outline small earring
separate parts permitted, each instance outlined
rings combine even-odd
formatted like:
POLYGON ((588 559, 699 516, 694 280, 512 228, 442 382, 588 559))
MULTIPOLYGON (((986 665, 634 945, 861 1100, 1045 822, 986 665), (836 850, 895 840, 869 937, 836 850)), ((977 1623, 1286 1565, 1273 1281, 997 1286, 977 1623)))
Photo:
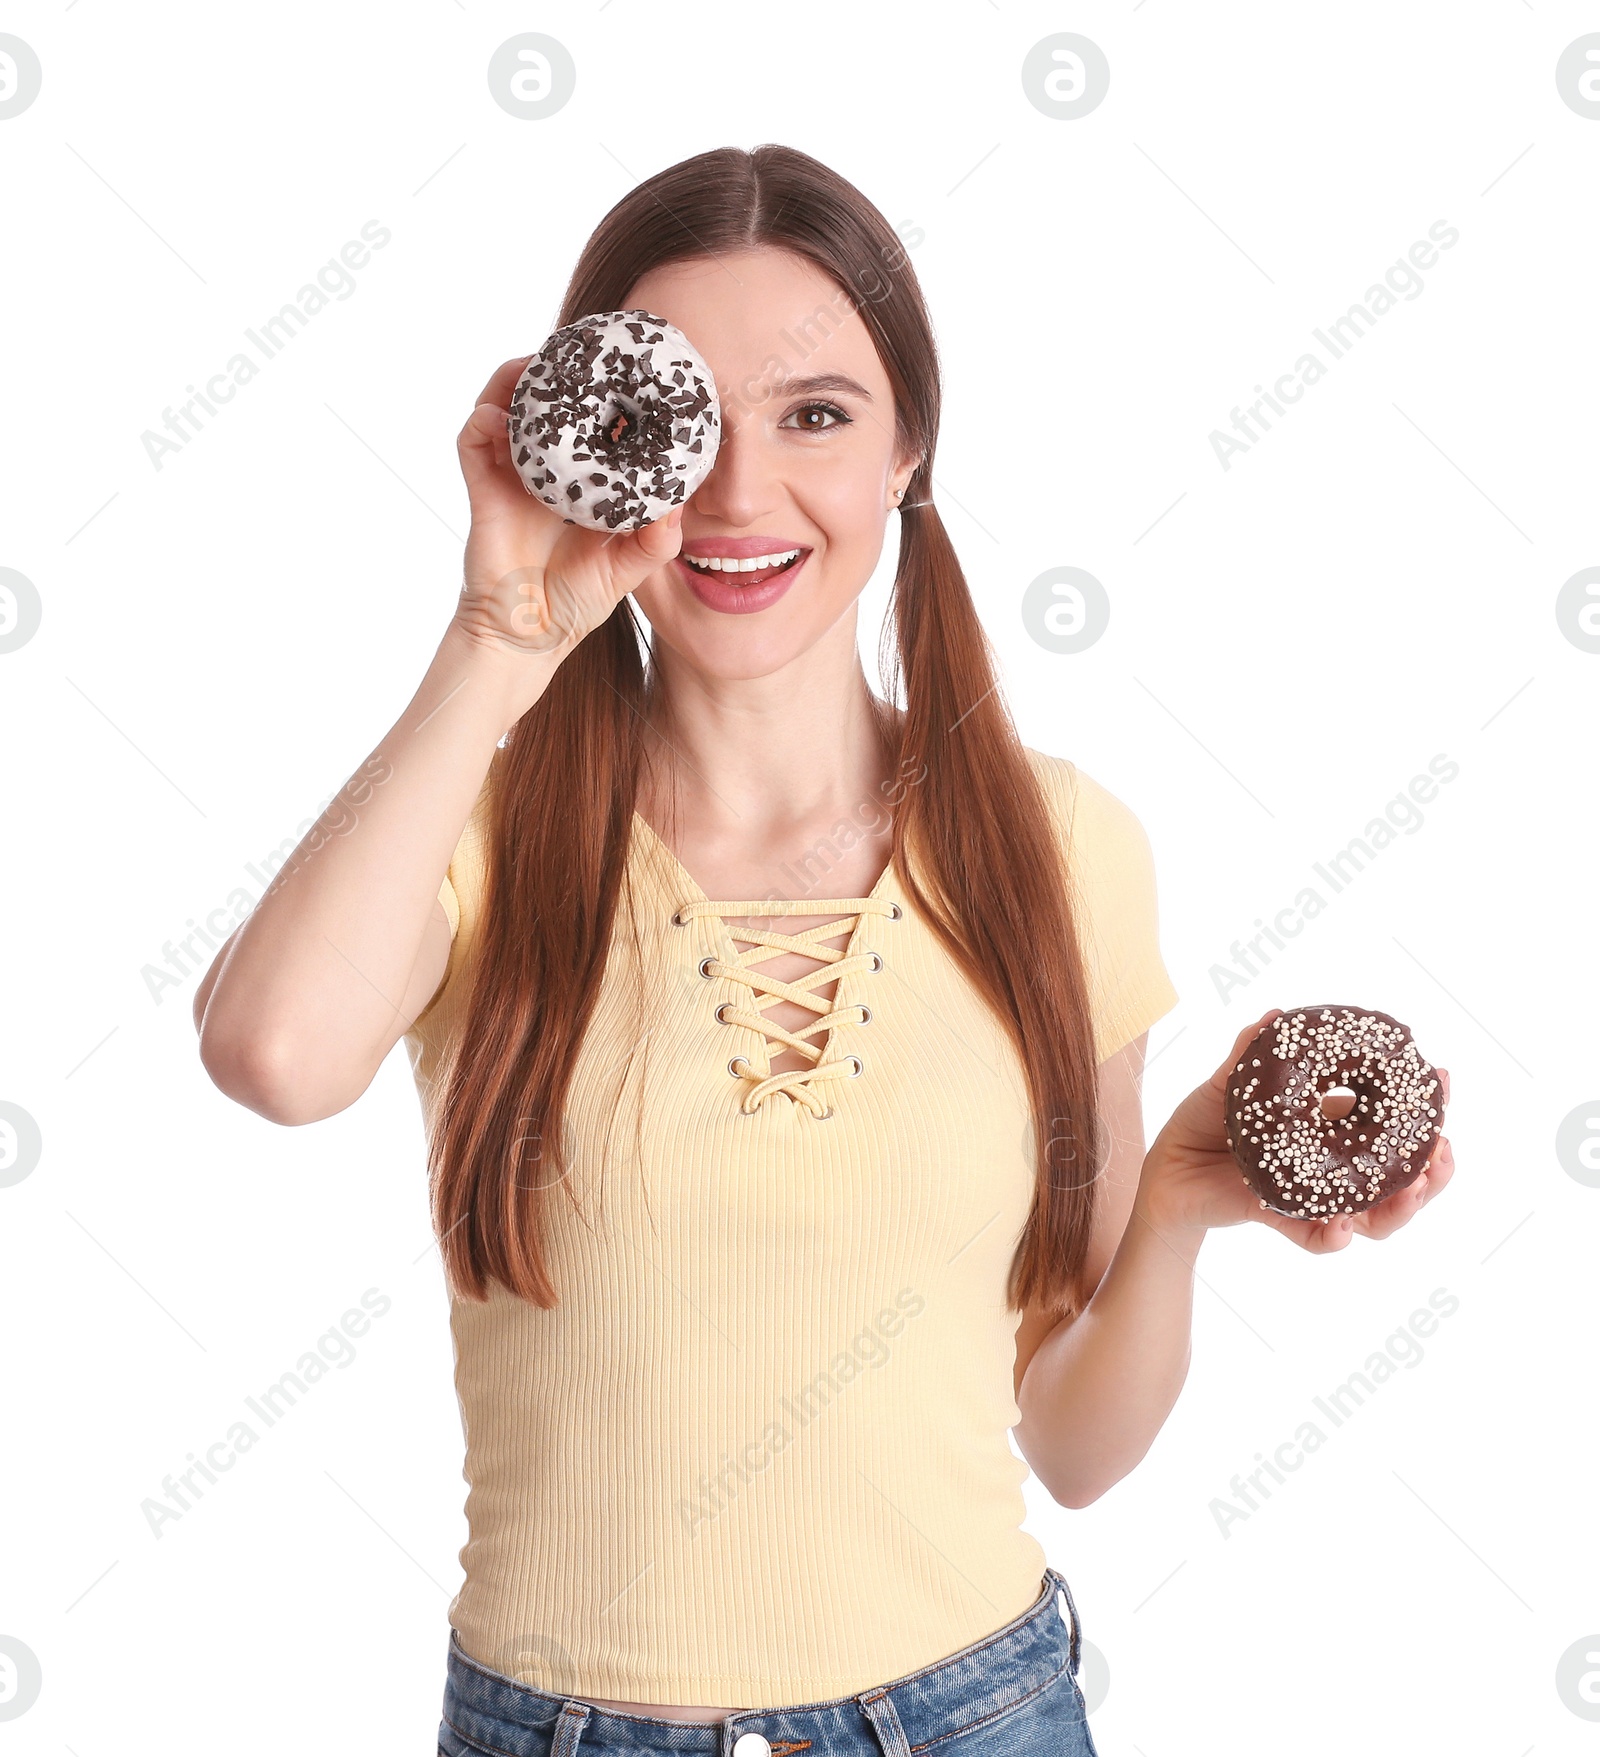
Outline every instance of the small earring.
POLYGON ((895 490, 894 497, 895 501, 898 502, 903 498, 904 488, 895 490))

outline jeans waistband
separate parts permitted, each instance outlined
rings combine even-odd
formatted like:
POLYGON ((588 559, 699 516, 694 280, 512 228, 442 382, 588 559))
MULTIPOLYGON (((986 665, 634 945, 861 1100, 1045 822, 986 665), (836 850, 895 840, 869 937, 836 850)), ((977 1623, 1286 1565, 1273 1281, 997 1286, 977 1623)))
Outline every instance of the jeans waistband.
POLYGON ((1068 1666, 1075 1678, 1081 1657, 1080 1623, 1068 1584, 1061 1572, 1047 1566, 1036 1601, 1007 1624, 962 1649, 912 1673, 836 1699, 773 1708, 739 1710, 714 1723, 681 1721, 604 1709, 584 1700, 522 1685, 469 1659, 451 1631, 443 1720, 464 1737, 515 1757, 580 1757, 587 1751, 681 1751, 703 1757, 730 1757, 741 1734, 761 1733, 775 1757, 809 1748, 831 1752, 858 1750, 866 1757, 902 1757, 1000 1715, 1046 1688, 1068 1666), (1051 1613, 1057 1591, 1067 1603, 1067 1621, 1051 1613))

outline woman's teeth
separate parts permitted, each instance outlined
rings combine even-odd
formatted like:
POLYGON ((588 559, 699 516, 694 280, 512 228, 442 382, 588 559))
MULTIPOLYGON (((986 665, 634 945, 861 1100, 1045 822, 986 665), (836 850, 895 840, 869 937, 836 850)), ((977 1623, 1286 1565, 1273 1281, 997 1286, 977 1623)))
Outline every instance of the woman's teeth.
POLYGON ((794 550, 747 558, 687 556, 683 559, 691 566, 701 571, 713 571, 729 573, 748 573, 787 566, 798 558, 801 550, 794 550))

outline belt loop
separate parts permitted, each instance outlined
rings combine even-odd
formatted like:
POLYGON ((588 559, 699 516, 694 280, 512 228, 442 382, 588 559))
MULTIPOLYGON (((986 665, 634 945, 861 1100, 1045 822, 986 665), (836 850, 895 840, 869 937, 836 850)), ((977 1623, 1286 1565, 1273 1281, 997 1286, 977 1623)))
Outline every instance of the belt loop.
POLYGON ((1072 1674, 1076 1677, 1079 1669, 1081 1642, 1080 1622, 1071 1591, 1065 1576, 1053 1567, 1047 1566, 1047 1574, 1054 1579, 1060 1592, 1064 1595, 1070 1616, 1069 1662, 1072 1674))
POLYGON ((855 1699, 874 1730, 885 1757, 912 1757, 908 1740, 897 1713, 886 1691, 880 1690, 861 1695, 855 1699))
POLYGON ((592 1711, 592 1705, 576 1699, 567 1699, 558 1715, 550 1757, 573 1757, 592 1711))

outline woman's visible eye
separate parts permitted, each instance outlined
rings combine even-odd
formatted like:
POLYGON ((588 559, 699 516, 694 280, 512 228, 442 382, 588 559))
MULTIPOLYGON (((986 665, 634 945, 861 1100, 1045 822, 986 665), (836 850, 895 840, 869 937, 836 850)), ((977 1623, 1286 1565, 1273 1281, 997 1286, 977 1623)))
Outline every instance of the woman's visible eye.
POLYGON ((851 424, 852 418, 834 404, 823 402, 814 402, 793 411, 778 424, 785 427, 794 415, 804 416, 822 414, 830 415, 836 419, 826 425, 819 422, 802 421, 796 430, 807 432, 828 432, 833 425, 851 424))

